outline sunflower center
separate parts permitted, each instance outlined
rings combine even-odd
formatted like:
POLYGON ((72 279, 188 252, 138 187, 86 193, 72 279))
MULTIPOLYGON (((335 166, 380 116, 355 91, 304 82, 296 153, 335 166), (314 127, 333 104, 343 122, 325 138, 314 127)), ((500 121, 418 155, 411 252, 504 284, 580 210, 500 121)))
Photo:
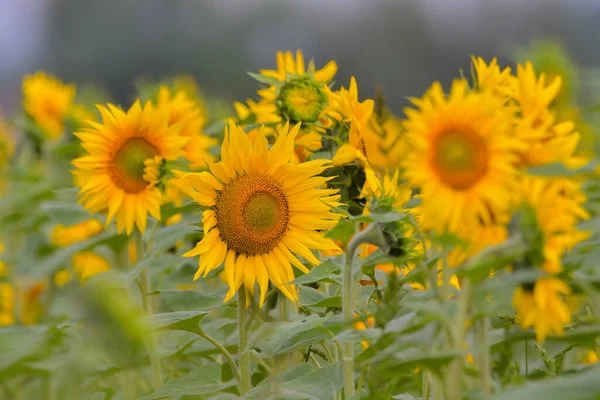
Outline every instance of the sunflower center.
POLYGON ((487 172, 489 153, 486 143, 476 133, 469 130, 460 131, 446 131, 439 134, 434 143, 433 150, 433 165, 442 181, 453 188, 459 190, 464 190, 469 188, 479 181, 482 176, 487 172))
POLYGON ((289 216, 289 210, 287 198, 280 184, 268 176, 258 175, 245 175, 237 178, 225 186, 218 194, 215 207, 217 223, 221 238, 225 241, 228 247, 241 254, 253 255, 266 253, 278 245, 288 228, 289 216))
POLYGON ((113 163, 113 176, 115 183, 125 191, 129 193, 137 193, 145 189, 149 183, 143 179, 145 166, 144 161, 158 154, 157 148, 152 144, 143 138, 136 137, 127 140, 117 151, 114 156, 113 163))
POLYGON ((282 117, 292 122, 315 122, 324 108, 326 101, 326 97, 318 83, 309 78, 298 78, 292 80, 284 85, 280 90, 277 100, 278 109, 282 117))

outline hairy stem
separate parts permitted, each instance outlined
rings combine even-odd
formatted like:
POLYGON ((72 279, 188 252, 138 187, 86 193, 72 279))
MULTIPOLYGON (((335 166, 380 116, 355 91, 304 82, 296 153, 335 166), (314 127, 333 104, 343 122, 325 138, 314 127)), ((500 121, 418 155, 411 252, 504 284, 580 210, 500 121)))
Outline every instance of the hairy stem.
POLYGON ((246 308, 246 298, 245 287, 242 285, 238 291, 237 307, 238 324, 239 346, 239 391, 242 396, 246 394, 251 388, 251 377, 250 354, 246 349, 248 338, 248 329, 249 327, 246 308))
POLYGON ((198 329, 196 332, 198 335, 204 338, 214 345, 224 356, 228 362, 232 370, 234 377, 239 386, 241 381, 240 375, 240 371, 231 354, 221 343, 211 336, 209 335, 201 329, 198 329))
MULTIPOLYGON (((152 383, 154 388, 162 387, 163 383, 160 361, 158 357, 158 347, 155 332, 149 332, 148 343, 149 341, 149 352, 152 368, 152 383)), ((154 313, 152 300, 149 296, 151 289, 150 279, 147 269, 142 270, 141 283, 142 295, 144 310, 147 315, 153 315, 154 313)), ((136 262, 140 263, 144 257, 144 243, 142 234, 136 227, 134 234, 136 253, 136 262)))
POLYGON ((479 336, 477 342, 481 345, 480 354, 480 360, 479 364, 480 368, 480 383, 483 390, 484 399, 489 399, 491 394, 491 381, 490 383, 491 375, 490 364, 489 333, 490 322, 489 321, 489 317, 482 317, 479 328, 477 332, 479 336))

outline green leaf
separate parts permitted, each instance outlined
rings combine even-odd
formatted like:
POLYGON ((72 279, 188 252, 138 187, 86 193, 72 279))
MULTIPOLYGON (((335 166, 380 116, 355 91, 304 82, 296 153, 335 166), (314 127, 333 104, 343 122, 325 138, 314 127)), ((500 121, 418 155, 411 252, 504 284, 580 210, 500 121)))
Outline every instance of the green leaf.
POLYGON ((318 369, 294 379, 284 381, 277 386, 277 392, 272 394, 272 385, 265 385, 254 389, 249 392, 246 397, 248 399, 262 400, 267 398, 282 399, 299 399, 322 400, 330 400, 335 398, 337 392, 343 387, 343 370, 341 365, 337 364, 333 364, 318 369))
POLYGON ((223 304, 223 297, 204 293, 199 291, 189 290, 165 290, 154 292, 161 295, 160 296, 161 303, 169 310, 174 311, 207 311, 214 307, 223 304))
POLYGON ((529 400, 533 399, 556 400, 598 400, 600 397, 600 387, 599 370, 592 369, 576 374, 556 377, 533 383, 529 383, 525 385, 505 392, 495 397, 496 400, 529 400))
POLYGON ((162 387, 150 394, 139 398, 139 400, 154 400, 166 398, 178 398, 182 396, 206 395, 222 391, 235 385, 235 380, 230 380, 226 382, 221 382, 221 369, 219 364, 212 363, 193 370, 188 375, 170 380, 162 387))
POLYGON ((261 351, 259 356, 268 357, 276 355, 289 353, 299 348, 320 342, 339 332, 343 328, 344 324, 340 316, 336 316, 320 317, 316 315, 312 315, 303 321, 263 323, 252 336, 247 347, 258 347, 261 351))
POLYGON ((196 333, 201 329, 199 328, 200 321, 209 313, 204 311, 179 311, 181 312, 176 312, 157 314, 150 316, 144 317, 143 320, 151 329, 158 330, 178 330, 196 333))
POLYGON ((218 136, 223 134, 225 127, 225 120, 218 120, 213 123, 207 127, 203 129, 203 133, 212 136, 218 136))
POLYGON ((467 277, 477 282, 489 276, 491 270, 504 267, 508 265, 516 259, 522 256, 528 250, 528 246, 520 235, 515 235, 503 243, 486 248, 472 258, 464 265, 455 269, 455 273, 459 276, 467 277))
POLYGON ((0 328, 0 360, 0 376, 8 368, 29 356, 41 352, 47 340, 48 330, 47 326, 34 326, 30 327, 16 326, 9 326, 0 328))
POLYGON ((281 82, 277 79, 273 77, 264 76, 264 75, 258 73, 248 72, 247 73, 247 74, 257 81, 264 84, 277 86, 281 84, 281 82))
POLYGON ((82 208, 83 207, 75 202, 71 203, 67 203, 54 201, 45 201, 40 204, 40 210, 54 223, 59 224, 69 225, 78 223, 86 219, 90 218, 90 213, 82 208))
POLYGON ((297 278, 294 281, 290 282, 297 285, 304 284, 308 284, 312 283, 325 281, 331 283, 339 282, 341 278, 340 273, 340 267, 331 260, 326 260, 319 265, 315 267, 307 274, 301 276, 297 278))
POLYGON ((388 223, 398 221, 408 217, 408 215, 404 213, 392 212, 388 212, 380 214, 372 214, 350 218, 354 222, 366 222, 370 223, 373 222, 388 223))
POLYGON ((38 260, 23 259, 23 264, 22 271, 30 271, 30 276, 35 277, 44 277, 50 275, 60 268, 65 266, 70 260, 73 254, 101 244, 117 237, 122 236, 111 232, 104 232, 85 241, 79 242, 67 247, 61 248, 48 257, 38 260))
POLYGON ((328 238, 340 240, 342 243, 347 244, 351 238, 355 233, 355 226, 353 222, 347 219, 340 219, 337 225, 330 229, 324 236, 328 238))
POLYGON ((176 224, 159 228, 158 228, 155 235, 154 240, 151 244, 151 247, 149 253, 156 253, 171 248, 179 241, 183 239, 187 235, 197 232, 199 228, 191 225, 183 224, 176 224))
POLYGON ((335 296, 331 297, 322 292, 307 286, 301 286, 300 289, 300 303, 302 306, 321 307, 341 307, 341 296, 335 296))

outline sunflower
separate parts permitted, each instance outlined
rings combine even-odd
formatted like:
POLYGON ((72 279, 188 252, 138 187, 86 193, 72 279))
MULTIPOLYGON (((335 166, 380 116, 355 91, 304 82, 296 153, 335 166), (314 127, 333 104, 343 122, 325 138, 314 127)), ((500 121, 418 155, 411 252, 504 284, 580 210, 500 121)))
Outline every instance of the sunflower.
MULTIPOLYGON (((296 138, 296 151, 299 160, 303 160, 309 155, 322 147, 322 143, 320 134, 323 130, 323 113, 327 105, 326 87, 331 82, 337 71, 337 65, 334 60, 329 62, 321 69, 317 70, 312 60, 305 66, 303 53, 298 49, 295 56, 290 52, 277 52, 277 70, 260 70, 260 81, 269 83, 268 87, 256 91, 260 97, 259 103, 248 103, 248 108, 253 111, 255 118, 255 123, 275 123, 282 124, 288 121, 292 123, 302 122, 302 127, 296 138)), ((235 106, 239 113, 246 114, 240 103, 235 106)))
POLYGON ((111 269, 110 265, 106 259, 97 253, 90 251, 83 251, 73 255, 72 262, 73 270, 83 285, 92 277, 100 273, 105 272, 111 269))
POLYGON ((157 109, 161 111, 166 111, 169 116, 168 125, 181 124, 181 128, 180 135, 190 139, 184 148, 186 158, 190 161, 192 168, 206 168, 206 161, 213 162, 215 157, 210 152, 210 148, 216 145, 217 141, 213 138, 201 133, 206 121, 204 112, 186 93, 182 91, 172 94, 168 87, 160 86, 157 100, 157 109))
MULTIPOLYGON (((402 208, 411 197, 411 190, 403 186, 399 182, 399 172, 397 169, 392 176, 387 171, 381 179, 377 175, 367 164, 365 170, 366 181, 361 193, 367 200, 363 211, 363 215, 370 215, 370 208, 375 202, 377 207, 391 211, 400 211, 402 208)), ((379 248, 371 244, 364 244, 361 247, 360 257, 364 258, 374 253, 379 248)), ((391 263, 378 264, 374 267, 384 273, 389 273, 398 269, 391 263)), ((361 280, 360 284, 364 286, 373 283, 369 280, 361 280)))
POLYGON ((358 159, 363 162, 367 161, 367 151, 364 138, 368 122, 373 114, 374 102, 371 98, 359 103, 358 97, 358 88, 355 78, 351 77, 350 84, 348 89, 342 87, 337 91, 332 91, 328 88, 324 88, 328 98, 329 106, 325 112, 336 121, 348 127, 348 144, 342 145, 335 154, 332 161, 334 165, 342 165, 358 159))
POLYGON ((61 269, 55 273, 54 278, 54 282, 57 287, 62 287, 69 283, 72 279, 72 275, 69 269, 61 269))
POLYGON ((471 58, 476 76, 477 88, 481 90, 491 90, 501 96, 513 97, 516 90, 516 79, 511 73, 511 68, 507 67, 501 71, 496 58, 493 58, 491 62, 488 65, 483 58, 472 56, 471 58))
POLYGON ((143 178, 149 175, 145 162, 158 156, 168 160, 173 160, 179 157, 188 139, 179 135, 181 125, 168 125, 168 113, 155 110, 149 102, 142 108, 137 100, 126 113, 109 103, 108 108, 98 106, 102 116, 103 124, 91 123, 89 128, 76 133, 88 154, 72 161, 76 168, 74 172, 76 179, 80 186, 80 202, 93 213, 108 209, 107 224, 116 216, 117 230, 132 234, 134 224, 144 233, 148 213, 160 221, 160 207, 162 194, 155 184, 143 178))
POLYGON ((29 75, 25 77, 22 84, 24 109, 33 120, 50 139, 59 139, 62 135, 64 131, 64 125, 65 119, 71 110, 75 94, 75 86, 71 84, 66 85, 53 76, 42 72, 38 72, 33 75, 29 75))
POLYGON ((15 321, 14 313, 15 305, 15 292, 13 287, 10 283, 6 282, 0 282, 0 326, 14 325, 15 321))
POLYGON ((517 136, 529 144, 528 149, 521 154, 521 164, 528 166, 544 164, 554 162, 562 162, 568 165, 577 161, 572 158, 579 142, 579 133, 574 130, 575 124, 569 120, 556 122, 556 113, 551 109, 551 105, 558 95, 560 90, 562 81, 560 76, 556 76, 551 83, 547 84, 545 74, 536 75, 532 64, 529 62, 524 65, 517 65, 517 89, 515 95, 515 100, 519 107, 520 117, 517 123, 516 132, 517 136))
POLYGON ((295 122, 316 122, 319 118, 326 105, 326 96, 323 90, 336 74, 337 68, 335 61, 330 61, 326 66, 319 70, 315 69, 314 63, 311 59, 306 69, 302 52, 297 50, 295 60, 292 52, 277 52, 277 70, 260 70, 260 75, 272 80, 274 84, 265 89, 259 90, 258 93, 266 103, 275 104, 277 113, 284 120, 295 122))
POLYGON ((66 226, 59 224, 53 227, 50 234, 51 238, 51 241, 54 245, 62 247, 69 246, 74 243, 86 240, 102 232, 103 228, 103 224, 97 219, 91 218, 76 224, 66 226))
POLYGON ((564 331, 563 327, 571 322, 571 314, 563 298, 571 292, 570 288, 563 282, 557 278, 549 277, 538 279, 534 284, 517 288, 513 298, 513 305, 517 312, 516 316, 523 329, 533 327, 535 330, 537 342, 543 342, 550 332, 562 335, 564 331))
MULTIPOLYGON (((4 262, 1 258, 0 261, 0 278, 8 275, 8 270, 5 261, 4 262)), ((0 258, 4 250, 4 245, 1 241, 0 244, 0 258)))
POLYGON ((15 143, 14 138, 11 133, 7 125, 0 114, 0 170, 4 169, 8 164, 12 157, 14 153, 15 147, 15 143))
POLYGON ((512 137, 512 115, 506 112, 501 99, 490 92, 469 92, 466 80, 455 80, 447 98, 438 82, 434 83, 422 99, 411 99, 418 109, 406 108, 405 112, 408 118, 405 123, 407 145, 411 147, 402 163, 409 186, 420 189, 421 195, 420 216, 423 229, 432 229, 439 233, 446 231, 453 233, 465 232, 479 224, 489 224, 494 222, 498 215, 505 213, 514 204, 517 172, 515 166, 518 159, 517 151, 523 149, 524 145, 512 137))
POLYGON ((391 169, 397 168, 407 151, 403 134, 402 124, 401 120, 392 114, 386 109, 382 115, 373 114, 367 123, 363 138, 365 154, 370 166, 380 172, 391 169))
POLYGON ((526 204, 532 208, 536 216, 536 221, 543 237, 543 264, 539 267, 548 273, 553 274, 559 273, 562 269, 561 259, 565 253, 578 243, 584 240, 589 236, 587 232, 581 231, 576 227, 578 223, 589 218, 589 214, 581 207, 587 199, 581 188, 581 184, 567 178, 551 178, 527 176, 522 179, 521 188, 526 204))
POLYGON ((240 127, 231 122, 226 130, 221 150, 221 161, 209 164, 210 172, 180 174, 179 187, 187 190, 194 200, 207 209, 203 212, 204 238, 192 249, 183 255, 189 257, 200 255, 199 268, 194 279, 204 276, 224 263, 225 278, 230 288, 225 300, 230 300, 243 283, 249 302, 257 280, 260 288, 261 307, 270 281, 289 299, 297 301, 298 297, 294 286, 288 283, 294 280, 292 265, 307 274, 308 270, 294 253, 314 265, 321 263, 310 250, 325 250, 337 248, 331 239, 323 238, 319 231, 335 226, 340 216, 331 212, 331 208, 339 205, 337 190, 320 189, 330 178, 318 176, 327 168, 328 160, 321 159, 299 164, 291 163, 295 139, 300 129, 299 123, 290 130, 288 124, 279 130, 277 139, 270 150, 263 131, 259 132, 254 145, 240 127))

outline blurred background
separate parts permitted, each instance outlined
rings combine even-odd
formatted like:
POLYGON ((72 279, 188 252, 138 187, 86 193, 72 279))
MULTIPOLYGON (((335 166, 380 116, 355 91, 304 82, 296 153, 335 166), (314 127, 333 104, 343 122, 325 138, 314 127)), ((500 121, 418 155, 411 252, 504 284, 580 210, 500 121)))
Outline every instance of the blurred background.
POLYGON ((381 86, 392 110, 399 114, 407 96, 419 96, 436 79, 448 84, 462 70, 469 74, 469 55, 476 54, 488 59, 497 55, 503 63, 512 63, 517 50, 542 37, 560 42, 583 72, 600 65, 600 0, 370 0, 290 1, 268 0, 253 1, 239 0, 112 0, 92 1, 70 0, 0 0, 0 113, 10 116, 19 106, 21 77, 42 68, 69 82, 83 83, 94 82, 104 88, 116 102, 127 106, 132 100, 135 80, 141 78, 157 79, 181 73, 193 74, 207 95, 230 101, 254 96, 258 84, 245 73, 275 66, 275 51, 302 49, 306 58, 314 58, 318 68, 334 58, 340 66, 335 84, 347 86, 351 73, 357 77, 362 98, 373 95, 377 84, 381 86))

